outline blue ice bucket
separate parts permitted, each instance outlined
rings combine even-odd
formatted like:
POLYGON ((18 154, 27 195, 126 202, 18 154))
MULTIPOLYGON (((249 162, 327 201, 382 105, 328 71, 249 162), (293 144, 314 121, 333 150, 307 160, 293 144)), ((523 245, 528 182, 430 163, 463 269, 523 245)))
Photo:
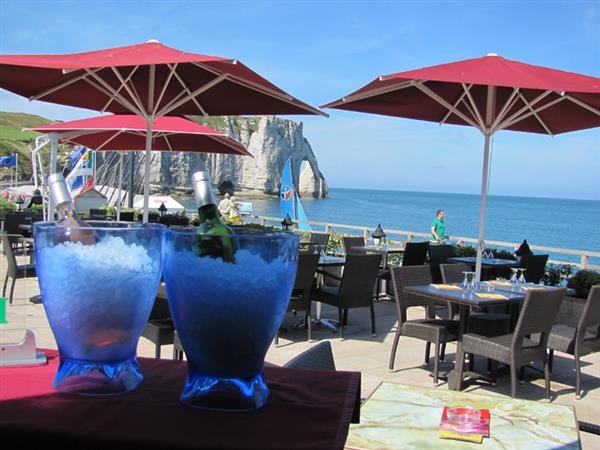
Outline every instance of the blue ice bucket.
MULTIPOLYGON (((233 238, 234 258, 229 261, 217 256, 196 251, 198 240, 195 230, 167 230, 164 251, 166 289, 174 324, 188 360, 188 375, 179 401, 193 407, 224 410, 253 410, 267 403, 269 391, 263 376, 264 357, 279 328, 287 308, 296 273, 299 236, 281 231, 265 232, 238 228, 233 238)), ((209 248, 219 248, 206 240, 222 238, 205 236, 202 243, 209 248)))
POLYGON ((89 222, 92 227, 60 227, 54 222, 34 223, 35 256, 37 273, 44 307, 59 350, 60 364, 52 386, 58 391, 89 395, 113 395, 126 393, 136 388, 144 378, 136 361, 137 343, 150 314, 160 281, 162 270, 162 249, 165 226, 156 224, 142 224, 119 222, 89 222), (75 238, 82 235, 87 236, 85 244, 75 238))

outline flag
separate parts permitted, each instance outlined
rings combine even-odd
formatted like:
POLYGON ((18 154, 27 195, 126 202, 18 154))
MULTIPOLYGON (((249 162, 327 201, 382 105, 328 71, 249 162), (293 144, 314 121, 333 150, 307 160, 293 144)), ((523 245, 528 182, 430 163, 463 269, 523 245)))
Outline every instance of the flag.
POLYGON ((9 168, 16 167, 17 163, 17 156, 18 155, 14 154, 13 155, 3 156, 0 157, 0 167, 5 168, 9 168))

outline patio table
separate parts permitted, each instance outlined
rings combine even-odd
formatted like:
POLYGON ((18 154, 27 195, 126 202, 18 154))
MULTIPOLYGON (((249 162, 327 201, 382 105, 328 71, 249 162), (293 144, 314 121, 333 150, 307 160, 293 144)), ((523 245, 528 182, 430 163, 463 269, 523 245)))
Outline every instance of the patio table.
POLYGON ((412 386, 387 382, 382 382, 361 408, 361 424, 351 424, 345 449, 354 449, 407 448, 416 449, 442 448, 447 449, 526 449, 530 450, 555 449, 573 450, 581 448, 578 426, 574 407, 503 397, 482 395, 431 388, 412 386), (444 405, 453 406, 469 406, 481 409, 490 409, 490 438, 484 438, 482 444, 476 444, 451 440, 443 440, 438 437, 438 428, 444 405))

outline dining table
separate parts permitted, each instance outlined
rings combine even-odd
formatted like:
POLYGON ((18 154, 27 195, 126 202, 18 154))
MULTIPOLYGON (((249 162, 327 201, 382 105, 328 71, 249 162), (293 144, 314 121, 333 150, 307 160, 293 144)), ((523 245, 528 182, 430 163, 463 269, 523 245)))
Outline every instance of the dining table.
POLYGON ((137 390, 118 396, 82 396, 57 392, 51 387, 59 362, 58 351, 51 349, 42 349, 49 360, 47 365, 26 367, 0 367, 0 435, 5 443, 13 442, 20 447, 46 446, 63 448, 114 449, 142 448, 147 449, 222 448, 280 449, 284 448, 331 449, 343 449, 350 422, 359 423, 361 372, 296 369, 273 366, 266 366, 263 371, 271 393, 267 405, 255 411, 224 411, 193 408, 180 404, 179 399, 185 380, 187 362, 139 357, 138 361, 145 379, 137 390))

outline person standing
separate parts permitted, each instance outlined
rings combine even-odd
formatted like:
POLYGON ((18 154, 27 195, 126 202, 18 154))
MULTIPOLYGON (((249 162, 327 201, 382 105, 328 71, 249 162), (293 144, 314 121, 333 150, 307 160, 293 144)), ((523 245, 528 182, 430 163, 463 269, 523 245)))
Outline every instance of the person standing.
POLYGON ((231 196, 230 199, 228 211, 229 218, 228 223, 232 225, 241 225, 241 215, 237 201, 236 196, 231 196))
POLYGON ((220 202, 218 206, 218 210, 220 214, 224 221, 228 221, 229 219, 230 196, 230 195, 227 191, 224 195, 224 197, 220 202))
POLYGON ((431 229, 432 239, 439 243, 443 242, 445 235, 445 224, 444 220, 445 214, 444 210, 439 209, 436 213, 436 216, 433 221, 431 225, 431 229))

